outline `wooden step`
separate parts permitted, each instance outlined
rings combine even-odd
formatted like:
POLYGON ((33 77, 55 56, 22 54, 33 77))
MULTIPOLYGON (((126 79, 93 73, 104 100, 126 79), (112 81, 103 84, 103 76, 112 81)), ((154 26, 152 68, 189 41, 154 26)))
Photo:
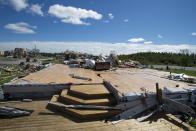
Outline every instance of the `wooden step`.
MULTIPOLYGON (((92 119, 101 119, 110 117, 115 115, 121 112, 120 110, 112 110, 98 109, 100 110, 96 109, 78 109, 68 108, 62 107, 55 105, 48 104, 47 108, 50 109, 54 109, 66 114, 76 117, 80 119, 85 119, 83 120, 92 119)), ((54 95, 51 100, 51 102, 59 103, 58 102, 59 97, 58 95, 54 95)))
POLYGON ((109 97, 98 99, 83 99, 79 97, 74 96, 67 94, 67 90, 63 90, 59 98, 59 102, 66 104, 72 104, 76 105, 74 104, 85 105, 90 105, 105 106, 111 106, 116 104, 116 100, 113 98, 109 97))
POLYGON ((68 95, 69 93, 75 96, 84 98, 85 99, 95 99, 104 98, 111 97, 112 95, 106 88, 103 84, 100 84, 96 85, 73 85, 71 86, 69 92, 68 90, 68 95))

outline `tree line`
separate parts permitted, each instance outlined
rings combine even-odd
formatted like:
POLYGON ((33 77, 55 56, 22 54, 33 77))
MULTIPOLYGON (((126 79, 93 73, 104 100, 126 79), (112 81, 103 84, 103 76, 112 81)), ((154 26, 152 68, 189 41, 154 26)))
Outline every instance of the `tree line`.
POLYGON ((179 53, 164 53, 150 52, 146 52, 144 53, 140 53, 125 55, 120 55, 118 56, 120 60, 124 61, 135 60, 133 61, 138 61, 142 64, 147 65, 168 65, 183 66, 196 67, 196 54, 191 54, 185 53, 187 54, 179 53))

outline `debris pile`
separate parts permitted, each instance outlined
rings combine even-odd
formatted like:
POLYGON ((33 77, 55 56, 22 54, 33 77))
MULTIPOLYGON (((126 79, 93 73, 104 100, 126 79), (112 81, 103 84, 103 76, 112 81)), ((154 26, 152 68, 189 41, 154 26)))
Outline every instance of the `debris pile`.
POLYGON ((129 60, 128 62, 121 62, 121 65, 120 63, 119 67, 124 68, 142 68, 140 67, 144 68, 143 64, 142 66, 141 63, 138 61, 129 60))
POLYGON ((162 91, 159 87, 157 82, 156 87, 156 94, 154 93, 148 93, 144 92, 143 94, 139 94, 127 96, 123 96, 121 104, 117 105, 118 106, 122 106, 123 112, 117 115, 113 118, 110 121, 114 124, 115 124, 126 119, 136 118, 134 117, 136 116, 137 120, 141 121, 145 120, 151 116, 155 113, 159 111, 169 113, 179 112, 190 116, 196 117, 196 113, 194 109, 196 108, 196 90, 195 88, 187 90, 179 91, 170 91, 166 88, 162 91), (145 115, 146 112, 150 112, 146 114, 145 115))
POLYGON ((141 65, 142 64, 138 61, 136 61, 130 60, 126 62, 123 62, 120 60, 119 59, 115 52, 112 51, 108 56, 100 54, 99 56, 87 55, 87 54, 85 55, 81 53, 67 52, 65 54, 65 61, 64 59, 63 64, 69 65, 72 68, 82 68, 98 70, 109 70, 117 67, 124 68, 144 68, 147 66, 141 65))
POLYGON ((99 55, 98 57, 87 55, 86 56, 82 55, 81 54, 80 58, 78 53, 77 57, 71 57, 73 52, 72 51, 70 55, 67 51, 66 53, 66 57, 64 58, 66 58, 64 62, 63 63, 67 65, 69 65, 70 68, 81 68, 97 70, 108 70, 115 67, 118 67, 119 63, 119 59, 118 59, 117 55, 114 54, 116 53, 112 53, 108 56, 99 55), (68 56, 69 54, 69 58, 68 56))
POLYGON ((109 62, 96 62, 95 65, 95 70, 109 70, 111 67, 111 63, 109 62))
POLYGON ((166 76, 164 76, 164 78, 172 80, 181 81, 191 83, 196 83, 196 79, 193 77, 187 75, 183 73, 181 74, 171 74, 171 73, 170 71, 170 75, 166 76))

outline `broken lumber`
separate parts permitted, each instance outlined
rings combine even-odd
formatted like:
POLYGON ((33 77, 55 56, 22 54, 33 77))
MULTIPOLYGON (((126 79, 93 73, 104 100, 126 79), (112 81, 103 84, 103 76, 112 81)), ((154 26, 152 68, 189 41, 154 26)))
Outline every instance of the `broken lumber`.
POLYGON ((135 106, 135 107, 129 109, 115 116, 115 118, 119 119, 121 120, 113 121, 112 120, 112 124, 115 124, 121 121, 128 119, 130 119, 139 114, 159 104, 158 103, 156 100, 157 99, 153 99, 150 101, 144 101, 144 102, 140 104, 135 106))
POLYGON ((90 78, 78 76, 73 74, 68 74, 73 78, 85 80, 92 81, 92 79, 90 78))

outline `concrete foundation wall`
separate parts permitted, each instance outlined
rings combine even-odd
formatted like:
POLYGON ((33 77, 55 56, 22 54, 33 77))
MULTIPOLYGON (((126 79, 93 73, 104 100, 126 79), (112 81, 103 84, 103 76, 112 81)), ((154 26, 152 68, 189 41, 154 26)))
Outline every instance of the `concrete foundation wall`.
POLYGON ((49 98, 53 95, 55 94, 59 94, 62 90, 63 89, 67 89, 71 86, 68 84, 6 84, 2 86, 2 87, 5 97, 13 99, 21 99, 25 98, 34 99, 45 98, 49 98))

